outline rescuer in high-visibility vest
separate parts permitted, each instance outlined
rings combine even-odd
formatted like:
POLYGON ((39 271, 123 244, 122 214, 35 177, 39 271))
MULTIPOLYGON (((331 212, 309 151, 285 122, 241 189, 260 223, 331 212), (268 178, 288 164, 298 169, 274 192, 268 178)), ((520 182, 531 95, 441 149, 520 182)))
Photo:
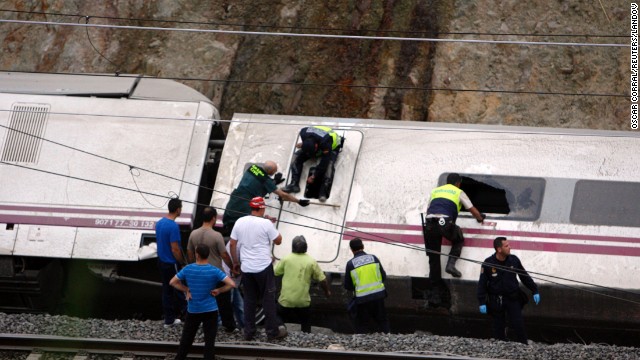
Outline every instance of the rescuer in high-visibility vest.
POLYGON ((478 211, 473 205, 466 193, 460 189, 462 178, 458 173, 450 173, 447 177, 447 184, 436 188, 432 190, 427 210, 424 233, 426 249, 429 260, 430 271, 429 276, 432 283, 441 279, 441 266, 440 262, 441 242, 442 236, 451 241, 452 245, 445 271, 455 277, 461 277, 461 272, 455 268, 455 264, 461 253, 464 241, 463 234, 460 227, 455 224, 458 214, 462 206, 469 211, 478 222, 482 223, 486 216, 478 211))
POLYGON ((311 184, 321 180, 322 182, 318 195, 318 199, 323 202, 327 200, 329 187, 333 179, 337 157, 342 147, 343 138, 337 134, 334 130, 326 126, 312 126, 301 129, 299 134, 301 141, 295 146, 300 149, 295 153, 295 158, 292 162, 291 171, 291 178, 289 183, 283 190, 289 193, 298 193, 300 189, 299 183, 304 162, 310 159, 320 158, 319 164, 317 165, 313 174, 307 178, 307 183, 311 184))
POLYGON ((354 293, 354 297, 349 304, 348 308, 349 314, 354 323, 355 333, 366 333, 369 329, 368 324, 371 319, 377 324, 376 332, 380 332, 389 333, 390 329, 385 307, 384 300, 387 294, 384 284, 386 278, 386 274, 378 258, 374 255, 365 253, 363 243, 360 238, 355 238, 350 241, 350 248, 354 256, 347 264, 344 279, 344 288, 354 293))

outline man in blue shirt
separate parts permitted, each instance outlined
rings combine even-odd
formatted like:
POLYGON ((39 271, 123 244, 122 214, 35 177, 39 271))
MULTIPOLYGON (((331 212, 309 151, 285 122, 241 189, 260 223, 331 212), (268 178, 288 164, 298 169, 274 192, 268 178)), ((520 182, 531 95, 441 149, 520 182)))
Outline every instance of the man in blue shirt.
POLYGON ((168 327, 182 323, 178 317, 186 312, 186 302, 182 293, 174 290, 169 283, 178 270, 180 265, 186 263, 182 252, 181 241, 181 236, 179 227, 175 220, 181 215, 182 203, 180 199, 176 198, 169 199, 168 207, 169 213, 157 222, 155 228, 158 259, 158 267, 160 272, 162 283, 162 301, 164 320, 164 326, 168 327), (181 313, 176 316, 175 307, 177 307, 181 313))
POLYGON ((185 267, 172 278, 170 282, 171 286, 185 293, 188 304, 188 310, 178 352, 175 359, 185 359, 193 343, 198 328, 202 323, 205 344, 204 349, 204 359, 214 359, 214 349, 217 330, 218 307, 215 296, 228 291, 235 287, 235 283, 221 270, 208 263, 209 249, 205 244, 198 244, 195 250, 196 256, 196 262, 185 267), (219 288, 214 287, 221 281, 225 284, 219 288), (189 286, 184 285, 185 281, 189 286))

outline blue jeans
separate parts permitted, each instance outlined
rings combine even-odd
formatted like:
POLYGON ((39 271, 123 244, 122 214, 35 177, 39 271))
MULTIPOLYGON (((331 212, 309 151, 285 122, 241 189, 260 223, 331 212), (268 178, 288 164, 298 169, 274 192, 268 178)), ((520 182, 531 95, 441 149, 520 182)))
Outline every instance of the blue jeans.
POLYGON ((173 324, 176 318, 185 314, 186 314, 187 304, 184 293, 173 288, 169 283, 171 279, 175 276, 178 270, 178 265, 175 264, 158 261, 158 266, 162 281, 162 302, 164 321, 165 324, 173 324), (175 310, 177 308, 179 313, 177 316, 175 310))
POLYGON ((238 283, 238 287, 231 290, 231 295, 233 311, 235 319, 239 328, 244 328, 244 302, 238 283))

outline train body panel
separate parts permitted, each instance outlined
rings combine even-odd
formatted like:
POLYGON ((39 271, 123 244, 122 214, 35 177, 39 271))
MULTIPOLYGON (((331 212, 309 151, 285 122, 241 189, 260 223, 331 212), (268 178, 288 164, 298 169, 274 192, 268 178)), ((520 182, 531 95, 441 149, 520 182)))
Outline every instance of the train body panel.
MULTIPOLYGON (((633 154, 640 154, 640 135, 630 132, 595 131, 451 124, 409 123, 390 121, 236 114, 230 127, 220 167, 226 171, 219 173, 212 204, 223 209, 234 185, 238 183, 246 163, 274 160, 285 175, 290 165, 299 130, 308 125, 330 126, 346 138, 346 145, 338 158, 332 191, 326 206, 312 205, 305 208, 287 202, 281 207, 276 199, 269 199, 267 214, 278 218, 277 226, 283 237, 282 245, 274 247, 274 257, 279 258, 291 252, 291 241, 295 235, 304 235, 308 242, 308 253, 318 260, 323 271, 341 276, 351 255, 347 241, 358 235, 365 240, 365 250, 379 257, 396 291, 388 297, 392 308, 419 312, 427 307, 411 284, 428 277, 429 271, 421 227, 421 213, 425 213, 431 189, 444 183, 447 173, 457 172, 463 175, 463 187, 480 211, 488 214, 487 222, 479 224, 466 212, 461 212, 458 222, 465 235, 465 246, 457 266, 464 276, 454 279, 442 269, 443 277, 453 289, 466 289, 452 294, 451 313, 466 316, 477 314, 476 286, 482 261, 493 253, 492 240, 498 236, 508 236, 513 250, 543 289, 553 289, 554 294, 570 292, 571 299, 585 303, 569 305, 546 292, 552 302, 534 312, 540 318, 574 318, 637 324, 640 320, 640 309, 624 311, 625 302, 620 302, 621 309, 598 316, 598 308, 616 301, 589 291, 600 292, 638 302, 640 298, 629 293, 616 294, 616 289, 638 293, 640 288, 640 168, 633 154), (350 144, 353 134, 358 134, 355 144, 350 144)), ((304 194, 309 161, 303 169, 300 197, 304 194)), ((448 254, 450 247, 445 239, 442 252, 448 254)))
MULTIPOLYGON (((5 255, 135 261, 155 256, 155 250, 143 246, 142 235, 153 235, 154 223, 166 213, 166 197, 175 194, 184 200, 183 213, 178 222, 184 225, 192 224, 198 193, 198 187, 207 155, 212 122, 217 116, 217 110, 202 98, 174 101, 151 97, 153 93, 136 97, 130 79, 124 79, 123 84, 114 88, 130 89, 130 97, 106 98, 90 96, 65 96, 27 93, 39 90, 25 86, 13 93, 6 89, 0 96, 0 108, 12 110, 0 112, 0 139, 3 145, 2 161, 16 166, 3 164, 3 179, 20 179, 20 181, 4 181, 0 191, 0 223, 13 224, 0 235, 0 252, 5 255)), ((62 91, 75 94, 80 90, 85 95, 102 95, 99 78, 84 77, 75 92, 58 84, 62 91), (86 94, 92 81, 96 94, 86 94)), ((148 83, 155 84, 152 79, 140 79, 137 86, 148 83)), ((159 93, 163 83, 158 83, 154 92, 159 93)), ((12 79, 20 76, 13 74, 2 74, 12 79)))

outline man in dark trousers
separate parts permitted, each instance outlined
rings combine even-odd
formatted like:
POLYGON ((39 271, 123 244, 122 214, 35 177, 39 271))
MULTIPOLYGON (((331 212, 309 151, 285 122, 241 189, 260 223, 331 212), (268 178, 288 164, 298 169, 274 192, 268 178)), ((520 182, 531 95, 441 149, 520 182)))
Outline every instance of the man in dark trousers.
POLYGON ((316 166, 314 174, 307 178, 307 184, 312 184, 318 179, 322 179, 322 183, 319 189, 318 199, 323 202, 327 200, 329 187, 332 181, 335 169, 335 163, 340 150, 342 146, 343 139, 329 127, 323 126, 313 126, 301 129, 299 134, 301 141, 295 146, 301 150, 297 151, 291 167, 291 178, 289 183, 283 190, 289 193, 298 193, 300 190, 299 183, 304 162, 310 159, 321 158, 320 163, 316 166))
POLYGON ((281 244, 283 238, 271 221, 265 218, 266 206, 262 197, 256 197, 250 200, 251 215, 245 216, 239 219, 233 229, 230 241, 230 250, 233 263, 233 273, 238 274, 242 271, 242 280, 244 295, 244 338, 248 341, 252 340, 256 334, 255 314, 258 300, 262 299, 262 305, 265 317, 265 330, 268 340, 279 339, 287 336, 286 328, 280 325, 277 317, 276 304, 276 285, 273 267, 272 246, 281 244))
MULTIPOLYGON (((217 219, 217 212, 214 207, 208 206, 202 210, 202 219, 203 223, 201 227, 191 232, 188 242, 187 249, 187 255, 189 262, 193 263, 196 259, 195 249, 198 245, 203 244, 209 248, 209 253, 208 262, 215 267, 224 271, 223 262, 229 267, 233 265, 229 254, 227 253, 223 236, 217 231, 213 229, 217 219)), ((219 315, 222 321, 222 325, 227 332, 233 332, 236 327, 231 300, 231 292, 225 292, 220 294, 216 300, 219 311, 219 315)))
POLYGON ((181 235, 179 227, 175 220, 181 215, 182 203, 180 199, 176 198, 171 198, 168 203, 168 214, 157 222, 155 226, 158 261, 158 266, 162 282, 162 301, 164 322, 164 326, 167 328, 181 323, 180 317, 186 312, 187 305, 183 293, 176 291, 168 284, 178 271, 181 264, 186 264, 182 251, 181 240, 181 235), (179 314, 176 314, 176 307, 178 308, 179 314))
POLYGON ((282 201, 287 201, 297 203, 304 207, 309 205, 309 200, 305 199, 299 199, 294 196, 287 193, 277 187, 278 184, 283 181, 281 173, 277 173, 277 164, 273 161, 267 161, 263 164, 251 164, 245 172, 238 186, 234 189, 226 206, 223 218, 223 235, 228 237, 231 232, 235 223, 238 219, 251 213, 251 209, 249 205, 250 200, 255 197, 263 197, 272 192, 279 196, 282 201))
POLYGON ((387 295, 384 283, 386 278, 386 274, 378 258, 374 255, 365 253, 363 243, 360 238, 355 238, 350 241, 350 249, 355 256, 347 263, 344 280, 344 288, 354 292, 354 297, 349 305, 349 314, 354 321, 355 329, 355 333, 366 333, 368 329, 368 323, 372 318, 377 325, 379 331, 385 333, 390 333, 390 327, 386 312, 384 301, 387 295))
POLYGON ((202 324, 205 342, 203 358, 213 360, 217 326, 218 310, 215 296, 226 292, 235 287, 235 283, 221 270, 208 263, 209 247, 200 243, 195 249, 196 262, 185 267, 171 279, 170 284, 178 290, 185 293, 188 304, 186 320, 182 334, 176 360, 186 359, 188 353, 192 345, 200 324, 202 324), (215 288, 221 282, 223 286, 215 288))
POLYGON ((533 298, 536 305, 540 303, 540 296, 536 285, 522 265, 518 257, 510 254, 510 243, 505 237, 497 237, 493 244, 495 251, 493 255, 484 260, 478 284, 477 296, 480 305, 479 309, 482 314, 490 313, 494 319, 493 329, 495 338, 501 340, 507 340, 506 331, 506 319, 508 315, 510 327, 515 331, 518 341, 524 344, 528 344, 523 322, 522 309, 527 300, 519 287, 517 275, 525 286, 533 293, 533 298))
POLYGON ((432 190, 426 214, 425 228, 423 229, 426 245, 430 268, 429 276, 432 285, 441 280, 441 270, 440 257, 442 236, 451 241, 452 245, 445 271, 455 277, 461 277, 461 273, 455 268, 455 264, 461 254, 464 238, 460 227, 455 224, 462 205, 470 212, 479 223, 483 222, 486 216, 482 214, 474 207, 466 193, 460 189, 462 178, 458 173, 450 173, 447 177, 447 184, 436 188, 432 190))

